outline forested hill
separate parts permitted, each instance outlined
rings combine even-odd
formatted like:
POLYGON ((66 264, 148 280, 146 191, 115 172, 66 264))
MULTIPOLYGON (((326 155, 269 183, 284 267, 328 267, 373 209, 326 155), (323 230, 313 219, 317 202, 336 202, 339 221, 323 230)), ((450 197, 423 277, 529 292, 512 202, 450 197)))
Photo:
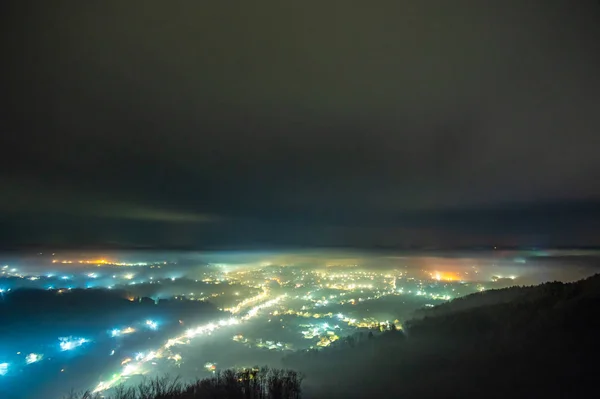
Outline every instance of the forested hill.
POLYGON ((600 353, 598 342, 600 335, 600 276, 598 275, 573 283, 549 283, 532 287, 519 287, 475 294, 431 309, 405 324, 405 331, 390 331, 370 339, 351 340, 320 352, 299 352, 286 359, 286 365, 306 374, 306 392, 319 397, 362 397, 379 394, 409 397, 581 397, 597 391, 596 368, 600 353))
POLYGON ((490 290, 455 299, 451 301, 433 308, 425 308, 415 313, 415 318, 431 317, 445 315, 491 305, 511 303, 535 303, 540 300, 544 301, 555 302, 568 300, 568 301, 586 298, 588 299, 600 296, 600 275, 596 275, 573 283, 550 282, 535 286, 521 287, 517 286, 508 288, 490 290))

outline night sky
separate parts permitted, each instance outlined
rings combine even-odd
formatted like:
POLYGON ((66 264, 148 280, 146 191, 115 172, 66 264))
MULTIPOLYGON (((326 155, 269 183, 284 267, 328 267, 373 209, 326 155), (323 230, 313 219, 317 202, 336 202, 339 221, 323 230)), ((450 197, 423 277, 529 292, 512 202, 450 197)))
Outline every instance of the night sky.
POLYGON ((600 245, 600 2, 583 0, 359 1, 31 1, 2 1, 0 160, 0 247, 67 246, 228 248, 294 246, 392 247, 486 245, 600 245))

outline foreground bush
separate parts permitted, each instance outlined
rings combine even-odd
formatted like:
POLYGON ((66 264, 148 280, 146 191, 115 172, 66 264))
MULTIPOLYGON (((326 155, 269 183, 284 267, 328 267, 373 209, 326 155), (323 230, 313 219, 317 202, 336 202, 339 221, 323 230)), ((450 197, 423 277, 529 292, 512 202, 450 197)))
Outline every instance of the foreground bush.
MULTIPOLYGON (((171 379, 166 377, 151 379, 144 382, 135 387, 117 386, 112 394, 103 397, 110 399, 218 399, 222 398, 233 399, 297 399, 301 397, 301 388, 302 376, 291 370, 272 369, 267 367, 237 370, 227 370, 217 373, 212 377, 198 380, 191 383, 183 383, 177 379, 171 379)), ((71 394, 65 399, 97 399, 101 397, 87 392, 80 395, 71 394)))

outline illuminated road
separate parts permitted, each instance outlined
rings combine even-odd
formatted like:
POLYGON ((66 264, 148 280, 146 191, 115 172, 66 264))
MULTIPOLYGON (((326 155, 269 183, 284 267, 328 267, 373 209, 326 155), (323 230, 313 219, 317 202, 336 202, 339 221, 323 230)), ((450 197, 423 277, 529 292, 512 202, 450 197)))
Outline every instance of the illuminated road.
POLYGON ((226 320, 222 320, 188 329, 183 335, 170 338, 160 347, 137 355, 134 359, 128 358, 124 359, 121 364, 121 370, 106 381, 102 381, 94 388, 93 393, 97 393, 105 391, 124 381, 128 377, 135 375, 142 375, 150 372, 155 359, 162 359, 166 358, 176 364, 182 360, 181 355, 173 351, 174 347, 191 344, 193 339, 209 334, 228 326, 240 324, 257 316, 261 310, 278 304, 284 299, 286 295, 284 295, 268 300, 268 291, 264 290, 261 294, 249 300, 242 302, 243 306, 239 306, 231 310, 232 314, 239 313, 241 309, 263 299, 265 301, 253 307, 242 317, 232 317, 226 320))

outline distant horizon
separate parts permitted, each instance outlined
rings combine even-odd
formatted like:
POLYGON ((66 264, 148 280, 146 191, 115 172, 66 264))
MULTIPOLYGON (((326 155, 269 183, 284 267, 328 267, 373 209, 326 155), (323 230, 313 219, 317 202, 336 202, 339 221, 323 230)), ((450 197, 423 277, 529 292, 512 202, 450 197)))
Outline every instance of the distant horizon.
POLYGON ((379 250, 404 252, 419 251, 508 251, 525 251, 572 250, 591 251, 600 250, 600 245, 563 245, 545 246, 509 245, 485 246, 481 245, 447 246, 377 246, 317 246, 267 245, 261 246, 257 245, 239 246, 180 246, 161 247, 147 246, 119 246, 101 245, 75 246, 71 247, 65 246, 22 245, 13 247, 0 247, 0 253, 28 253, 35 254, 41 252, 45 254, 64 251, 69 252, 100 252, 104 251, 161 252, 268 252, 326 250, 339 250, 362 251, 366 252, 379 250))

